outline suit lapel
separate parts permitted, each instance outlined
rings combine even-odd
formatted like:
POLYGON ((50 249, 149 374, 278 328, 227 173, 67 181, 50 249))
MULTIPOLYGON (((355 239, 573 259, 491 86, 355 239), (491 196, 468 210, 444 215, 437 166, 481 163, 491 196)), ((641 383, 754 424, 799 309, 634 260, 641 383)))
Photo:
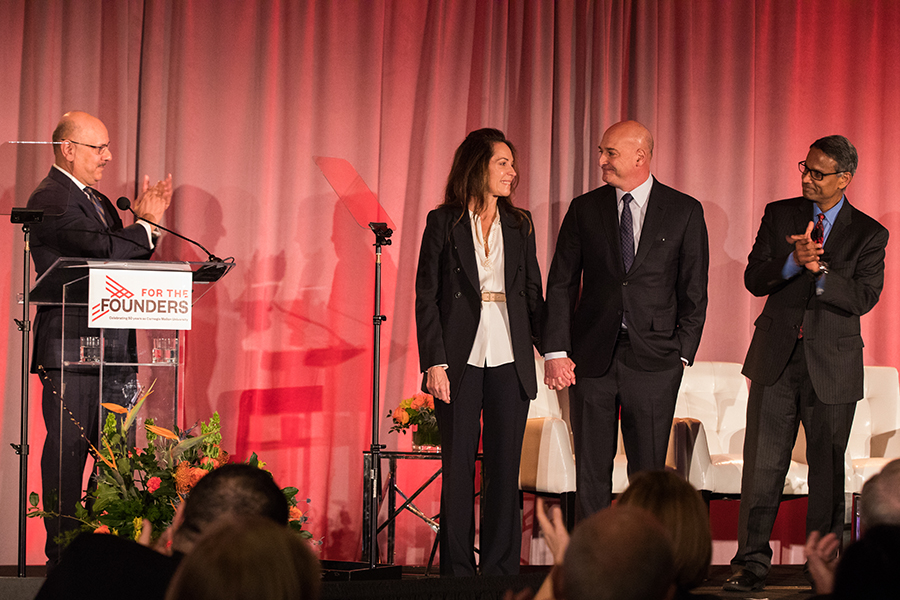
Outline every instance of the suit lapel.
MULTIPOLYGON (((69 177, 58 171, 55 167, 51 167, 51 177, 61 184, 67 187, 69 194, 69 200, 93 218, 99 226, 109 230, 109 225, 103 222, 92 201, 88 197, 86 192, 78 187, 69 177)), ((101 193, 95 192, 109 224, 113 223, 110 212, 106 207, 107 200, 101 193)))
POLYGON ((471 227, 468 210, 466 209, 461 219, 452 227, 451 236, 453 243, 456 248, 461 266, 467 277, 475 290, 480 290, 480 286, 471 227))
POLYGON ((648 199, 648 204, 643 223, 639 242, 634 262, 631 267, 631 271, 637 269, 649 253, 654 240, 661 225, 664 221, 667 208, 666 204, 661 198, 661 189, 656 180, 654 179, 648 199))
POLYGON ((798 207, 794 217, 793 227, 791 229, 789 235, 799 234, 803 234, 811 221, 813 221, 813 203, 804 199, 802 203, 798 207))
MULTIPOLYGON (((519 258, 523 248, 523 241, 520 232, 521 230, 516 226, 514 217, 504 210, 500 210, 501 233, 503 237, 505 272, 505 288, 507 292, 512 289, 512 285, 518 271, 518 265, 522 262, 519 258)), ((522 226, 527 226, 523 222, 522 226)))
POLYGON ((602 226, 610 247, 610 256, 614 256, 619 273, 624 274, 624 265, 622 257, 619 229, 619 221, 617 205, 617 200, 614 187, 607 185, 600 189, 605 193, 599 199, 599 209, 602 226))
POLYGON ((102 218, 91 200, 87 195, 87 191, 84 190, 80 192, 85 198, 97 221, 100 225, 107 229, 111 229, 112 219, 107 204, 111 204, 105 196, 98 191, 93 190, 100 208, 103 212, 103 218, 102 218), (106 222, 102 221, 105 217, 106 222))
MULTIPOLYGON (((839 249, 844 246, 844 239, 847 234, 847 230, 851 225, 853 208, 850 204, 849 199, 845 197, 844 204, 838 214, 832 226, 825 244, 824 248, 828 254, 834 254, 833 249, 839 249)), ((824 260, 828 260, 827 256, 824 260)))

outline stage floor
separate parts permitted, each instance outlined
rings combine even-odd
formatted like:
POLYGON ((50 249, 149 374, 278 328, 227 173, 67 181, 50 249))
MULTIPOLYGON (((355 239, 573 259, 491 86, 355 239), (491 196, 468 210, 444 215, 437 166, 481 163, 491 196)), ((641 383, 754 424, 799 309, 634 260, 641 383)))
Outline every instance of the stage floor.
MULTIPOLYGON (((368 581, 325 582, 322 591, 322 600, 357 599, 411 600, 452 598, 456 600, 465 598, 482 599, 494 598, 501 599, 507 589, 518 591, 526 587, 537 589, 549 571, 548 567, 523 567, 523 573, 517 577, 442 579, 436 575, 425 576, 422 567, 403 567, 402 581, 368 581)), ((732 571, 728 565, 713 565, 710 571, 710 578, 695 592, 716 595, 726 600, 749 599, 789 600, 806 600, 814 595, 810 585, 803 575, 803 565, 774 565, 769 575, 766 588, 759 592, 740 593, 722 591, 722 585, 732 571)))
MULTIPOLYGON (((516 577, 443 579, 435 575, 425 576, 422 567, 403 567, 402 580, 384 581, 350 581, 324 582, 322 589, 321 600, 358 599, 411 600, 452 598, 457 600, 470 597, 481 599, 496 598, 500 600, 507 589, 521 590, 525 587, 537 588, 548 571, 546 567, 525 567, 522 574, 516 577)), ((720 588, 731 572, 727 565, 716 565, 711 568, 710 577, 696 592, 718 595, 725 600, 740 599, 805 600, 814 595, 802 572, 802 565, 776 565, 772 567, 765 590, 747 593, 725 592, 720 588)), ((0 566, 0 598, 7 600, 32 600, 43 581, 43 567, 28 567, 28 577, 21 579, 15 577, 15 567, 0 566)))

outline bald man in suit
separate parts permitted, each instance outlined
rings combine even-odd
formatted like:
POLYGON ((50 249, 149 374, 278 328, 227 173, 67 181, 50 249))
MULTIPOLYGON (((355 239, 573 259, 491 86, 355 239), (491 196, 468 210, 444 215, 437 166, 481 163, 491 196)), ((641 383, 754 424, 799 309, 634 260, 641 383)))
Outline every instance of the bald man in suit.
MULTIPOLYGON (((102 178, 106 166, 112 159, 107 128, 99 119, 80 110, 64 114, 53 133, 55 162, 28 200, 28 207, 44 210, 44 220, 32 227, 32 256, 38 278, 60 257, 110 259, 148 259, 153 252, 158 234, 153 225, 140 221, 126 227, 108 198, 94 188, 102 178)), ((83 472, 88 451, 88 441, 60 408, 62 360, 77 362, 80 336, 99 336, 99 330, 87 328, 87 307, 67 307, 64 338, 69 342, 63 352, 63 320, 61 306, 40 306, 36 312, 31 372, 43 375, 42 410, 47 432, 41 460, 43 502, 45 509, 73 516, 75 504, 81 497, 83 472), (55 496, 59 504, 51 503, 55 496)), ((73 418, 85 428, 87 437, 96 445, 98 425, 99 372, 97 368, 66 371, 64 401, 73 418)), ((158 223, 172 198, 171 176, 151 187, 147 177, 144 181, 142 193, 134 205, 135 214, 158 223)), ((77 527, 77 522, 70 519, 45 519, 47 534, 46 552, 51 566, 58 561, 60 548, 53 540, 60 532, 77 527)), ((128 360, 128 355, 110 355, 113 347, 123 354, 128 348, 129 336, 125 330, 108 330, 107 335, 107 360, 118 362, 128 360)), ((117 376, 128 377, 124 373, 112 374, 107 369, 107 388, 117 376)))
POLYGON ((709 255, 707 231, 700 202, 659 182, 649 172, 654 142, 647 128, 633 120, 611 125, 601 140, 599 164, 605 185, 572 200, 560 230, 548 280, 542 339, 545 353, 545 383, 556 390, 573 384, 570 398, 576 457, 577 496, 576 513, 582 519, 611 504, 613 458, 616 454, 619 414, 629 473, 663 469, 677 394, 685 366, 692 363, 699 345, 706 314, 709 255))

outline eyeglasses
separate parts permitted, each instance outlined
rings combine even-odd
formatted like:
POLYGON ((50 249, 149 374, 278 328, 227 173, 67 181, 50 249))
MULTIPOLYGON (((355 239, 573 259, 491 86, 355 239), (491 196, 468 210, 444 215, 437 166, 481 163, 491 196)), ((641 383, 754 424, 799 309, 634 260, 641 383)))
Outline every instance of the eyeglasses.
POLYGON ((79 142, 72 140, 64 140, 74 144, 80 145, 94 149, 98 155, 102 155, 105 151, 109 149, 111 143, 107 143, 102 145, 95 145, 87 144, 79 142))
POLYGON ((839 171, 831 173, 823 173, 817 170, 808 168, 805 161, 800 161, 798 164, 799 171, 804 175, 809 174, 812 180, 817 181, 821 181, 824 177, 834 175, 840 174, 847 171, 839 171))

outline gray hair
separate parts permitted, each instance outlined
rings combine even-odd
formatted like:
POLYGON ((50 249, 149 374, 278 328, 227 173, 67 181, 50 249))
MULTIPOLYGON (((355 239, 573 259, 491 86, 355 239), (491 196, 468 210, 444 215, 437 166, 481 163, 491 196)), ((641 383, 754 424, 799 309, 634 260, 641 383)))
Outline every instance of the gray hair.
POLYGON ((838 172, 848 172, 854 176, 858 165, 858 156, 856 148, 853 145, 846 137, 839 135, 830 135, 817 140, 809 147, 818 149, 831 158, 836 161, 838 172))

